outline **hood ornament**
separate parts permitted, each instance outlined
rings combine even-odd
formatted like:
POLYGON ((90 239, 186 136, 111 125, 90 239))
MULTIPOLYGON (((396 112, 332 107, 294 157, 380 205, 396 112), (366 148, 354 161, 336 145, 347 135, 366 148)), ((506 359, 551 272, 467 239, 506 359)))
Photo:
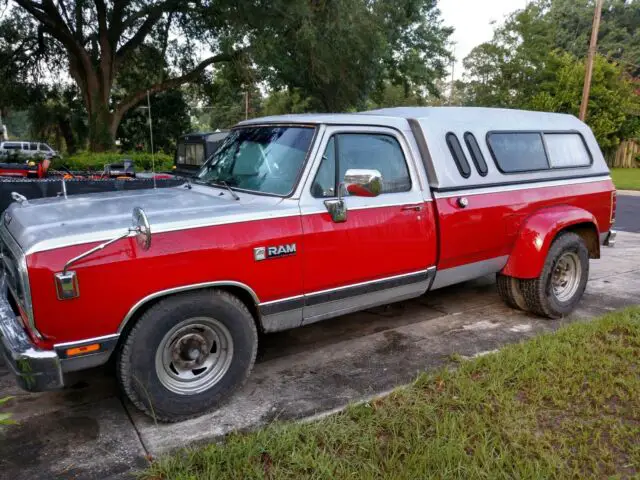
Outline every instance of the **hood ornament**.
POLYGON ((62 300, 75 298, 79 296, 79 288, 77 276, 75 271, 70 271, 69 267, 73 264, 95 253, 120 240, 128 237, 135 236, 139 247, 143 250, 148 250, 151 245, 151 228, 147 217, 143 209, 139 207, 134 207, 132 214, 132 225, 121 235, 98 245, 75 257, 67 261, 63 267, 63 271, 55 274, 56 288, 58 299, 62 300))

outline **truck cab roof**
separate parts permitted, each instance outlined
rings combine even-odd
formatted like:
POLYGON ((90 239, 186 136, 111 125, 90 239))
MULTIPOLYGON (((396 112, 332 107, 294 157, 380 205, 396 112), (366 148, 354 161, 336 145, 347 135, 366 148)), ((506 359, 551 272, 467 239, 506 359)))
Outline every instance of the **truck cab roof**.
POLYGON ((266 124, 347 125, 386 127, 402 132, 415 154, 422 162, 427 173, 429 185, 434 191, 527 183, 534 181, 608 175, 609 171, 600 149, 589 127, 574 116, 568 114, 485 107, 397 107, 354 113, 333 114, 329 113, 283 115, 259 118, 241 122, 239 126, 266 124), (519 134, 540 134, 540 144, 544 146, 544 155, 550 157, 547 144, 552 141, 551 134, 569 135, 581 139, 571 144, 584 151, 577 152, 589 157, 590 162, 577 166, 550 165, 546 168, 536 168, 504 171, 491 146, 491 136, 497 144, 499 134, 511 135, 513 139, 519 134), (474 164, 477 157, 482 157, 482 163, 486 164, 484 171, 474 164), (471 142, 475 143, 473 152, 471 142))

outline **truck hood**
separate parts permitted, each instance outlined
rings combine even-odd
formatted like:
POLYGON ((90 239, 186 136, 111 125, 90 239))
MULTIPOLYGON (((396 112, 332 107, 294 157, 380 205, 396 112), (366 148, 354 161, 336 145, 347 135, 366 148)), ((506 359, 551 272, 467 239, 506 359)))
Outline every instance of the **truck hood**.
POLYGON ((2 227, 8 230, 26 254, 72 245, 107 240, 123 233, 132 223, 132 211, 134 207, 141 207, 147 215, 151 228, 152 234, 222 224, 299 215, 297 201, 275 197, 255 195, 238 192, 239 200, 235 200, 223 189, 198 185, 178 187, 112 192, 33 200, 21 203, 15 202, 9 206, 2 221, 2 227))

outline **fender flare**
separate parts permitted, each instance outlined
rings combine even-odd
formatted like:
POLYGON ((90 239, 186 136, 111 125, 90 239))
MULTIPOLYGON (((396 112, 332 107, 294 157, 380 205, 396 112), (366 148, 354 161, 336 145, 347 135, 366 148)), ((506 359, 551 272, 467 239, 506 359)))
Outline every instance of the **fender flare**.
POLYGON ((542 270, 547 254, 552 242, 559 232, 578 225, 592 227, 597 235, 599 231, 597 221, 593 214, 581 208, 568 205, 562 205, 542 209, 535 212, 526 219, 521 227, 506 265, 500 273, 513 277, 526 279, 538 277, 542 270))

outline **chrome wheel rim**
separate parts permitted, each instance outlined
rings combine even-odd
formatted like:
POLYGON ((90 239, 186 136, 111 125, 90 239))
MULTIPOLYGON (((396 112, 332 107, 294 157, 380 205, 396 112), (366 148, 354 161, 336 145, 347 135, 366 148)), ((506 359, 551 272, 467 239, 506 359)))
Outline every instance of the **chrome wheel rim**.
POLYGON ((190 395, 200 393, 209 389, 220 381, 229 369, 233 355, 233 343, 229 330, 220 322, 213 318, 205 317, 189 318, 173 327, 163 338, 156 352, 155 361, 156 372, 161 383, 172 392, 183 395, 190 395))
POLYGON ((551 281, 553 293, 557 300, 561 302, 565 302, 571 299, 578 290, 582 271, 582 267, 578 255, 574 252, 565 252, 557 261, 554 267, 551 281))

